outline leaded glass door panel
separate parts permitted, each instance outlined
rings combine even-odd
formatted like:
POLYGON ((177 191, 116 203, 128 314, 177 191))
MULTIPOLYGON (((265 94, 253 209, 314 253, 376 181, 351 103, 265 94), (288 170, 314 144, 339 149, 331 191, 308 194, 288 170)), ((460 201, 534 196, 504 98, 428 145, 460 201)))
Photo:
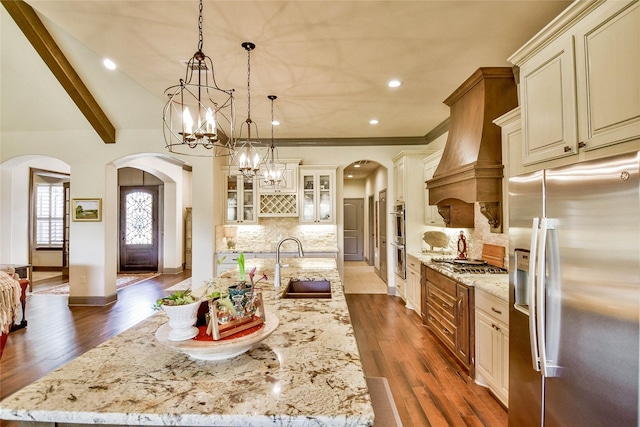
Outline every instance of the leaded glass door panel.
POLYGON ((142 271, 158 271, 158 266, 158 186, 120 187, 120 266, 119 270, 125 272, 142 271))

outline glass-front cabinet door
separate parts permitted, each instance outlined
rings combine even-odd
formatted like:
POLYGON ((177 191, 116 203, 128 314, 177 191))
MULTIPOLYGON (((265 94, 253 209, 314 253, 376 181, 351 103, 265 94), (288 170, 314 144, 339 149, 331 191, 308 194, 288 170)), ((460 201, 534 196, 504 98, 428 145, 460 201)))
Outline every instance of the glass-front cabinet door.
POLYGON ((302 169, 301 174, 301 192, 302 210, 300 218, 300 223, 335 223, 335 188, 335 170, 316 170, 302 169))
POLYGON ((245 178, 241 176, 226 176, 226 205, 225 222, 228 224, 253 224, 257 223, 256 207, 255 203, 256 199, 256 188, 253 180, 245 178))

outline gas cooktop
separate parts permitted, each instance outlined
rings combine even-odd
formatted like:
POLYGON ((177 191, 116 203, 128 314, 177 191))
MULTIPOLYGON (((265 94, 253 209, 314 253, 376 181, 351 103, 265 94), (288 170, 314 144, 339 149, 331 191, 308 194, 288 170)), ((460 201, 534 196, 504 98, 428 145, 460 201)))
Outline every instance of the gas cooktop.
POLYGON ((507 270, 503 268, 494 266, 482 260, 447 258, 432 258, 431 262, 438 264, 442 268, 453 273, 460 274, 508 274, 507 270))

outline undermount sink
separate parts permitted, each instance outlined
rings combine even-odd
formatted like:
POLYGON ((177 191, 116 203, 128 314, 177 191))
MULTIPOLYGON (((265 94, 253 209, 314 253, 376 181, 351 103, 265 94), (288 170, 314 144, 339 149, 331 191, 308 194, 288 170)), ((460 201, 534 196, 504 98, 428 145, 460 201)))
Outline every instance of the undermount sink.
POLYGON ((283 298, 331 298, 331 281, 324 279, 313 280, 311 279, 307 280, 293 279, 290 280, 283 293, 283 298))

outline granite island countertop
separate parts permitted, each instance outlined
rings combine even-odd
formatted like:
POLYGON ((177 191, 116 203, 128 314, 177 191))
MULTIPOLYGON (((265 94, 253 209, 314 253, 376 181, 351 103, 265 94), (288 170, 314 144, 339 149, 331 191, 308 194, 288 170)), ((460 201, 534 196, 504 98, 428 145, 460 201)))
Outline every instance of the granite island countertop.
POLYGON ((423 263, 446 276, 466 285, 472 287, 482 290, 507 302, 509 301, 509 274, 459 274, 453 273, 441 267, 436 263, 431 262, 431 257, 444 257, 440 254, 436 255, 414 252, 407 253, 416 258, 423 263))
MULTIPOLYGON (((195 360, 158 342, 153 334, 168 320, 164 312, 159 312, 119 335, 93 349, 0 402, 0 419, 39 422, 130 425, 240 426, 373 426, 374 415, 335 259, 331 258, 297 258, 281 260, 290 265, 282 269, 283 284, 289 278, 327 278, 332 282, 332 299, 280 299, 283 288, 275 289, 271 281, 261 282, 266 309, 276 312, 280 324, 272 335, 244 354, 222 361, 195 360)), ((246 261, 247 271, 256 266, 258 275, 265 274, 272 279, 274 259, 255 259, 246 261)), ((238 271, 223 274, 223 280, 231 284, 238 271)))

